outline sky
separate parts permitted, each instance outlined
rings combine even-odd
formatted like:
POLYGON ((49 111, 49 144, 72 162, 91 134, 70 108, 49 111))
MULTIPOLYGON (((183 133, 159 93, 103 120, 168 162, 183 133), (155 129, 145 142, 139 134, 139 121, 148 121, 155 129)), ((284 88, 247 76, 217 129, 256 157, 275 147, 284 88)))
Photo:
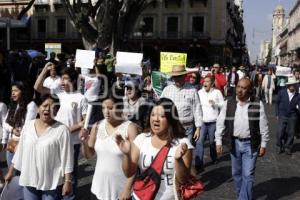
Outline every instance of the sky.
POLYGON ((286 17, 288 16, 290 10, 293 6, 297 0, 244 0, 244 25, 246 32, 246 40, 248 48, 250 55, 251 62, 255 62, 260 51, 260 47, 261 41, 266 40, 271 41, 272 35, 272 15, 274 10, 278 4, 282 4, 285 9, 286 17))

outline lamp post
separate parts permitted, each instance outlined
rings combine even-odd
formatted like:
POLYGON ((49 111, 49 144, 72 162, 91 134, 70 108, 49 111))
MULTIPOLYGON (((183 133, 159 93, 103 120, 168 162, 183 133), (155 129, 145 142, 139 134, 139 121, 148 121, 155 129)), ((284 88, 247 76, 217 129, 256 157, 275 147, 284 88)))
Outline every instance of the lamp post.
POLYGON ((144 43, 143 39, 144 41, 144 36, 145 32, 146 24, 142 18, 139 24, 139 26, 141 34, 141 44, 140 45, 141 51, 143 54, 144 43))

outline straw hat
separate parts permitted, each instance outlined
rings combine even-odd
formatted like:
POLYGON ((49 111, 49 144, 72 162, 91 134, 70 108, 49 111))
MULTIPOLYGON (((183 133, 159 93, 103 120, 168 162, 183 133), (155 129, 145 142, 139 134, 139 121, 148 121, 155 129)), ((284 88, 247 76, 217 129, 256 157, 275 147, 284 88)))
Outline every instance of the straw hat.
POLYGON ((168 73, 167 74, 172 77, 175 76, 179 76, 184 75, 188 73, 186 70, 184 65, 175 65, 172 67, 172 71, 168 73))
POLYGON ((289 78, 288 76, 288 82, 287 80, 286 85, 292 85, 300 83, 299 82, 299 80, 298 82, 294 76, 290 76, 289 78))

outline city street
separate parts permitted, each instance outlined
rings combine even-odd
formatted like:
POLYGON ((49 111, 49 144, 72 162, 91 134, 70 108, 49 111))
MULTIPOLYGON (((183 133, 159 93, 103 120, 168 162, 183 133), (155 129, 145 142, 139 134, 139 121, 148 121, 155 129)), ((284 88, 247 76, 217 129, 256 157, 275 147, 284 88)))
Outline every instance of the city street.
MULTIPOLYGON (((254 192, 254 199, 265 200, 300 200, 300 141, 298 138, 294 143, 294 153, 290 156, 283 154, 278 155, 275 148, 277 124, 276 123, 276 119, 274 113, 274 106, 266 105, 265 108, 269 119, 270 135, 270 141, 268 145, 266 156, 258 159, 256 173, 254 192)), ((229 154, 225 152, 217 165, 207 165, 204 172, 199 175, 199 176, 206 186, 204 194, 196 199, 209 200, 226 200, 235 199, 235 195, 231 173, 230 158, 229 154)), ((90 185, 93 174, 93 168, 95 163, 95 159, 87 162, 83 157, 80 161, 80 170, 79 191, 78 200, 87 200, 92 199, 90 193, 90 185)), ((206 163, 210 163, 209 154, 209 149, 205 148, 206 156, 206 163)))

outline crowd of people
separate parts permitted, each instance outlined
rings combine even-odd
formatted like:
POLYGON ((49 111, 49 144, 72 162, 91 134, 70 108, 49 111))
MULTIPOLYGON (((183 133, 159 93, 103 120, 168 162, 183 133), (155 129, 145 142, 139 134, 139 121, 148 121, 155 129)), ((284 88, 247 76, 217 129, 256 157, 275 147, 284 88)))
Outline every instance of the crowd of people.
POLYGON ((38 57, 31 59, 23 53, 12 52, 7 62, 1 61, 1 78, 9 74, 5 83, 1 84, 0 123, 3 130, 2 139, 3 150, 6 154, 8 173, 4 176, 1 172, 0 180, 3 184, 11 181, 14 176, 19 176, 19 185, 23 187, 24 200, 44 199, 51 200, 76 198, 78 179, 78 161, 80 152, 87 160, 96 156, 97 161, 92 182, 91 191, 98 200, 129 199, 139 199, 132 190, 136 174, 145 172, 151 164, 158 153, 164 146, 171 145, 163 168, 160 187, 154 199, 172 200, 178 197, 174 189, 175 181, 185 185, 191 174, 200 174, 204 169, 204 160, 205 140, 209 139, 209 147, 212 164, 217 164, 223 150, 223 144, 228 144, 231 157, 233 179, 238 200, 251 200, 257 158, 265 155, 269 134, 268 122, 264 108, 265 104, 272 104, 275 90, 278 94, 275 107, 279 126, 277 136, 278 153, 292 154, 293 140, 297 133, 296 124, 299 119, 300 98, 299 91, 300 72, 295 70, 293 75, 286 78, 276 76, 276 72, 272 67, 265 72, 258 66, 223 67, 215 63, 211 68, 200 67, 189 73, 184 65, 174 65, 168 75, 170 79, 169 84, 164 87, 159 97, 152 88, 150 70, 143 70, 143 75, 114 74, 114 58, 106 52, 97 53, 94 68, 88 71, 74 68, 74 58, 67 59, 62 55, 55 59, 56 55, 52 53, 49 59, 38 57), (25 65, 22 72, 10 66, 19 67, 25 65))

